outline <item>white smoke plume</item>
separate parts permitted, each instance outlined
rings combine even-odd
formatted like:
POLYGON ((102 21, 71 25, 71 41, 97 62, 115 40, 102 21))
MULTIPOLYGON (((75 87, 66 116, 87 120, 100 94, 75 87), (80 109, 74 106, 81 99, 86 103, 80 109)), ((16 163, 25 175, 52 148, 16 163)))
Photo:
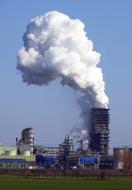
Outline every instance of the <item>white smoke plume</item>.
MULTIPOLYGON (((88 38, 87 34, 84 29, 85 25, 78 19, 72 19, 68 16, 62 13, 56 11, 52 11, 31 20, 27 27, 26 31, 23 38, 24 42, 24 46, 19 50, 17 58, 17 68, 22 74, 23 81, 29 84, 44 85, 48 85, 49 83, 57 78, 61 78, 61 85, 67 85, 76 90, 79 90, 84 95, 79 102, 82 110, 81 114, 83 123, 82 134, 83 138, 87 136, 84 131, 87 127, 85 126, 86 116, 88 119, 88 111, 90 107, 94 107, 107 108, 108 104, 108 98, 105 93, 105 84, 103 80, 103 76, 101 68, 97 66, 100 61, 100 53, 93 50, 93 45, 92 41, 88 38), (86 103, 84 106, 84 102, 86 103)), ((79 132, 80 136, 81 139, 81 132, 79 132)), ((78 129, 74 131, 78 132, 78 129)))

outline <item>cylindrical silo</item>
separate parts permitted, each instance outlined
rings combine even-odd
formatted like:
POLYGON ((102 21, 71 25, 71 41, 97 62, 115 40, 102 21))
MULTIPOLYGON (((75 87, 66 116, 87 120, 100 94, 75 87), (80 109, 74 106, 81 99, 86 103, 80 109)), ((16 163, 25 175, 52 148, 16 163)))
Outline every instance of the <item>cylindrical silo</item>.
POLYGON ((132 148, 130 148, 129 151, 130 151, 129 158, 129 162, 130 170, 132 170, 132 148))
POLYGON ((5 156, 16 156, 17 155, 17 151, 15 150, 6 150, 5 152, 5 156))
POLYGON ((126 147, 122 147, 124 148, 114 148, 113 157, 114 155, 114 167, 115 169, 124 170, 128 170, 129 168, 130 162, 129 164, 130 160, 129 162, 130 158, 129 159, 130 155, 130 149, 126 147))

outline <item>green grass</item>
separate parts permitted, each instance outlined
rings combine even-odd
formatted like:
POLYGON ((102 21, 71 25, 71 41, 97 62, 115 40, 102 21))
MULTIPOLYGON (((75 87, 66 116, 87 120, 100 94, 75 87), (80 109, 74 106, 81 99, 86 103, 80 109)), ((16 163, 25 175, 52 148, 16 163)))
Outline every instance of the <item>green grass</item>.
POLYGON ((63 179, 25 179, 21 177, 11 176, 0 176, 0 190, 132 190, 132 178, 127 177, 125 178, 117 178, 106 180, 100 181, 102 180, 78 179, 73 180, 63 179))

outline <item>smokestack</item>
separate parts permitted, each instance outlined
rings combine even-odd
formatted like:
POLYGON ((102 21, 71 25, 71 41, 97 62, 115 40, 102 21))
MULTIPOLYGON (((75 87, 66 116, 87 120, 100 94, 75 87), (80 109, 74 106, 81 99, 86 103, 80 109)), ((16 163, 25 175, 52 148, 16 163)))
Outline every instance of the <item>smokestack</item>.
POLYGON ((24 46, 19 50, 17 58, 17 69, 21 72, 24 83, 25 82, 28 84, 43 85, 47 85, 54 80, 58 78, 61 79, 61 85, 67 85, 76 90, 80 91, 81 96, 78 101, 81 109, 81 119, 80 126, 76 127, 74 131, 75 136, 78 136, 80 140, 86 141, 89 131, 87 126, 89 122, 87 118, 88 114, 90 115, 90 110, 92 107, 99 108, 107 108, 109 101, 107 96, 105 93, 105 83, 103 80, 103 76, 102 69, 98 67, 100 60, 100 53, 96 52, 93 47, 93 42, 89 39, 85 30, 85 25, 78 19, 72 19, 68 16, 62 13, 56 11, 52 11, 40 16, 39 16, 31 20, 27 27, 26 31, 23 37, 24 42, 24 46))

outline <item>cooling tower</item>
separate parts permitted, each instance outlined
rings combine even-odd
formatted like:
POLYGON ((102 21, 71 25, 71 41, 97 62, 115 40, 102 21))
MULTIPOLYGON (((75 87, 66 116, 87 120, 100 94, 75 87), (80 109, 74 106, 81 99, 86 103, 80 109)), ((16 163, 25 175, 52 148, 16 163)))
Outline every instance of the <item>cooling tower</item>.
POLYGON ((89 147, 91 151, 97 153, 97 152, 101 155, 107 155, 108 153, 109 137, 109 109, 101 108, 93 108, 91 111, 91 123, 90 134, 90 138, 89 147))

